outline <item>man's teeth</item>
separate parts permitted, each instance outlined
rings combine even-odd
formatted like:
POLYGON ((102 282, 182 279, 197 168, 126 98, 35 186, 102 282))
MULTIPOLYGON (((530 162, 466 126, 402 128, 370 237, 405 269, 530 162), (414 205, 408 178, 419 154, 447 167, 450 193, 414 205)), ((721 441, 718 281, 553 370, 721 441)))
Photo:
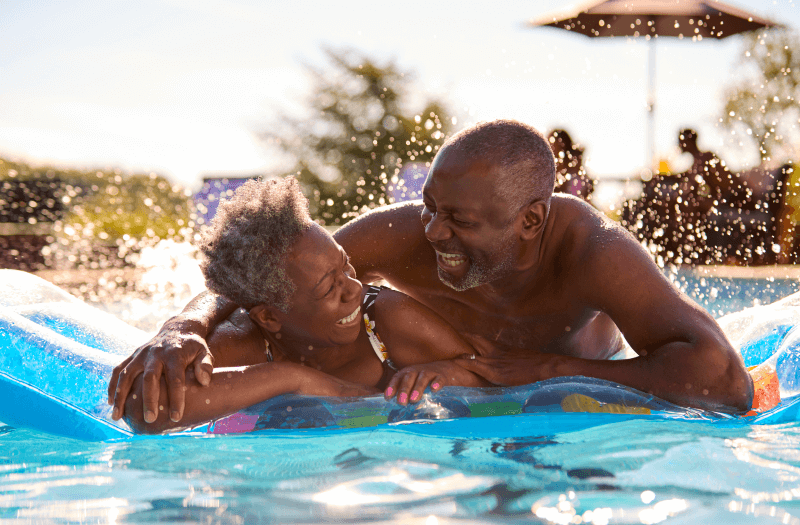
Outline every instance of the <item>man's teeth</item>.
POLYGON ((360 311, 360 305, 353 313, 346 317, 338 321, 338 324, 346 324, 354 320, 358 315, 360 311))
POLYGON ((450 254, 439 252, 437 252, 442 258, 445 263, 449 266, 454 267, 459 265, 466 261, 467 257, 463 255, 459 254, 450 254))

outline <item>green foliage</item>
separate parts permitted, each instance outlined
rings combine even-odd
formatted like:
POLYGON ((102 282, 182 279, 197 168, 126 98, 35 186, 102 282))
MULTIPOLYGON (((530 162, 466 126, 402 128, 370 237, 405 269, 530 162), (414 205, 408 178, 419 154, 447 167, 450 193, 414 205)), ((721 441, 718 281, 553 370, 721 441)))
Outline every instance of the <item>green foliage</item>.
POLYGON ((192 233, 191 198, 181 187, 172 185, 164 178, 156 174, 126 174, 118 170, 80 170, 49 167, 33 167, 27 164, 0 158, 0 180, 50 180, 57 184, 56 197, 64 211, 53 225, 51 239, 56 244, 44 252, 51 257, 49 264, 57 266, 86 265, 93 267, 124 264, 126 256, 137 251, 145 244, 152 244, 162 239, 184 240, 192 233))
POLYGON ((109 180, 103 177, 104 181, 92 185, 93 192, 78 201, 64 221, 75 229, 79 228, 89 230, 100 239, 139 238, 174 238, 183 229, 190 225, 190 199, 177 187, 172 187, 167 180, 154 174, 137 174, 128 176, 118 182, 114 179, 109 180))
POLYGON ((740 65, 743 79, 729 90, 721 123, 743 139, 740 144, 757 148, 762 161, 774 165, 796 156, 794 149, 800 139, 800 41, 796 32, 772 29, 746 35, 740 65))
POLYGON ((410 77, 393 64, 379 65, 371 59, 358 53, 326 50, 330 68, 323 71, 308 67, 313 83, 313 94, 308 102, 311 118, 301 120, 282 116, 282 131, 265 134, 265 138, 277 145, 293 159, 295 174, 309 197, 311 214, 324 224, 341 225, 365 210, 390 202, 386 188, 399 182, 398 177, 407 163, 429 164, 449 133, 452 122, 443 103, 429 100, 418 113, 408 112, 407 101, 410 77))

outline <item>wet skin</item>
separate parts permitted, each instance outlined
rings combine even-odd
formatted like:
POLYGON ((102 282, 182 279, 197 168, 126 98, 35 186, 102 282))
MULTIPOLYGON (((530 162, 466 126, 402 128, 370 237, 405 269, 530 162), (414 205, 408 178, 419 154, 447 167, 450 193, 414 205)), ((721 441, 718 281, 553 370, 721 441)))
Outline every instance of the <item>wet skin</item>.
MULTIPOLYGON (((365 330, 361 305, 366 289, 358 279, 346 253, 327 232, 317 225, 312 226, 291 249, 285 271, 296 287, 288 313, 266 305, 255 306, 248 314, 240 309, 213 331, 208 340, 216 366, 210 386, 201 390, 191 373, 185 411, 179 423, 168 419, 164 411, 145 413, 140 401, 148 375, 134 382, 132 393, 125 406, 125 417, 137 431, 151 433, 180 428, 219 417, 283 393, 343 396, 367 395, 385 387, 381 382, 384 375, 383 365, 372 348, 365 330), (265 340, 269 345, 275 362, 267 362, 265 340)), ((392 348, 391 357, 399 367, 407 367, 460 356, 472 348, 441 318, 417 302, 395 291, 385 290, 378 295, 375 306, 375 319, 385 343, 392 348)), ((488 383, 458 367, 452 375, 433 373, 402 373, 393 383, 396 390, 402 389, 402 403, 418 396, 430 385, 437 389, 454 382, 480 387, 488 383)), ((159 406, 170 404, 166 381, 157 383, 159 406)))
MULTIPOLYGON (((752 401, 752 383, 741 360, 711 316, 676 289, 664 277, 647 252, 630 235, 581 200, 556 194, 548 201, 535 201, 518 211, 509 209, 498 195, 494 186, 498 168, 485 161, 465 162, 458 151, 445 146, 434 160, 424 190, 424 202, 376 209, 336 231, 335 238, 350 255, 356 270, 366 282, 383 279, 440 315, 476 348, 479 358, 459 361, 459 365, 499 385, 525 384, 554 377, 580 375, 616 381, 679 404, 733 412, 748 410, 752 401), (622 361, 605 361, 622 347, 622 334, 640 357, 622 361), (480 284, 460 292, 443 283, 439 272, 451 285, 480 284)), ((204 334, 236 307, 201 296, 174 323, 165 326, 159 337, 180 340, 167 349, 157 339, 132 366, 133 373, 172 355, 180 356, 182 367, 196 365, 204 353, 187 332, 204 334)))

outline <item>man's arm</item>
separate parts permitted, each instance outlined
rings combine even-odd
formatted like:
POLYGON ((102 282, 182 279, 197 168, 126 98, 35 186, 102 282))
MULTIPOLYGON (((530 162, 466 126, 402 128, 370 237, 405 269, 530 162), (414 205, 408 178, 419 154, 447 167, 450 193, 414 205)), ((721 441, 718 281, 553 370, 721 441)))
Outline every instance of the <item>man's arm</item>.
POLYGON ((108 387, 108 402, 114 406, 112 418, 119 419, 133 382, 140 374, 144 373, 144 389, 139 397, 145 413, 151 413, 154 419, 159 413, 158 394, 159 385, 162 375, 166 375, 170 414, 172 421, 180 421, 183 415, 185 398, 184 388, 186 367, 193 367, 195 376, 200 385, 209 385, 214 361, 205 339, 213 328, 236 310, 237 305, 207 290, 194 298, 181 313, 166 321, 156 336, 140 347, 113 370, 108 387))
POLYGON ((613 375, 626 381, 614 380, 654 394, 678 404, 723 411, 745 411, 751 408, 754 387, 741 357, 732 346, 713 317, 669 282, 653 261, 649 253, 627 232, 620 228, 604 225, 602 232, 596 237, 597 241, 590 249, 591 270, 581 280, 591 302, 610 316, 639 357, 629 360, 607 362, 618 366, 613 375))
POLYGON ((497 384, 523 384, 554 377, 580 375, 609 380, 647 392, 677 404, 713 410, 739 412, 748 410, 752 405, 753 385, 740 356, 732 347, 716 322, 709 314, 672 286, 653 262, 649 255, 628 233, 617 227, 606 224, 589 225, 588 235, 579 238, 585 249, 578 249, 570 267, 570 292, 596 309, 610 315, 638 356, 630 360, 601 361, 529 351, 525 357, 479 358, 472 360, 458 360, 461 365, 497 384))
MULTIPOLYGON (((376 394, 375 390, 364 386, 346 382, 314 369, 291 363, 266 363, 247 367, 215 369, 211 383, 200 390, 201 385, 196 381, 191 369, 188 374, 189 395, 186 400, 184 418, 178 423, 168 418, 162 409, 155 420, 145 419, 139 397, 143 394, 144 382, 141 378, 136 380, 125 405, 125 419, 137 432, 152 434, 189 427, 230 414, 257 403, 282 394, 299 393, 311 395, 347 397, 376 394)), ((158 402, 164 404, 168 397, 166 380, 159 381, 158 402)))

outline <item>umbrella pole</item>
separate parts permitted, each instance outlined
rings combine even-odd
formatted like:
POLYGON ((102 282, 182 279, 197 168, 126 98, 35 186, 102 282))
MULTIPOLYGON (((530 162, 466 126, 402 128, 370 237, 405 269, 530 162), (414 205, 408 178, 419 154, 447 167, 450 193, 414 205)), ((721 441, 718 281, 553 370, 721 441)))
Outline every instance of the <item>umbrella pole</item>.
POLYGON ((656 64, 656 37, 652 35, 649 40, 648 59, 648 73, 647 116, 647 135, 646 158, 647 168, 654 172, 657 170, 656 162, 655 143, 655 107, 656 99, 655 86, 656 64))

